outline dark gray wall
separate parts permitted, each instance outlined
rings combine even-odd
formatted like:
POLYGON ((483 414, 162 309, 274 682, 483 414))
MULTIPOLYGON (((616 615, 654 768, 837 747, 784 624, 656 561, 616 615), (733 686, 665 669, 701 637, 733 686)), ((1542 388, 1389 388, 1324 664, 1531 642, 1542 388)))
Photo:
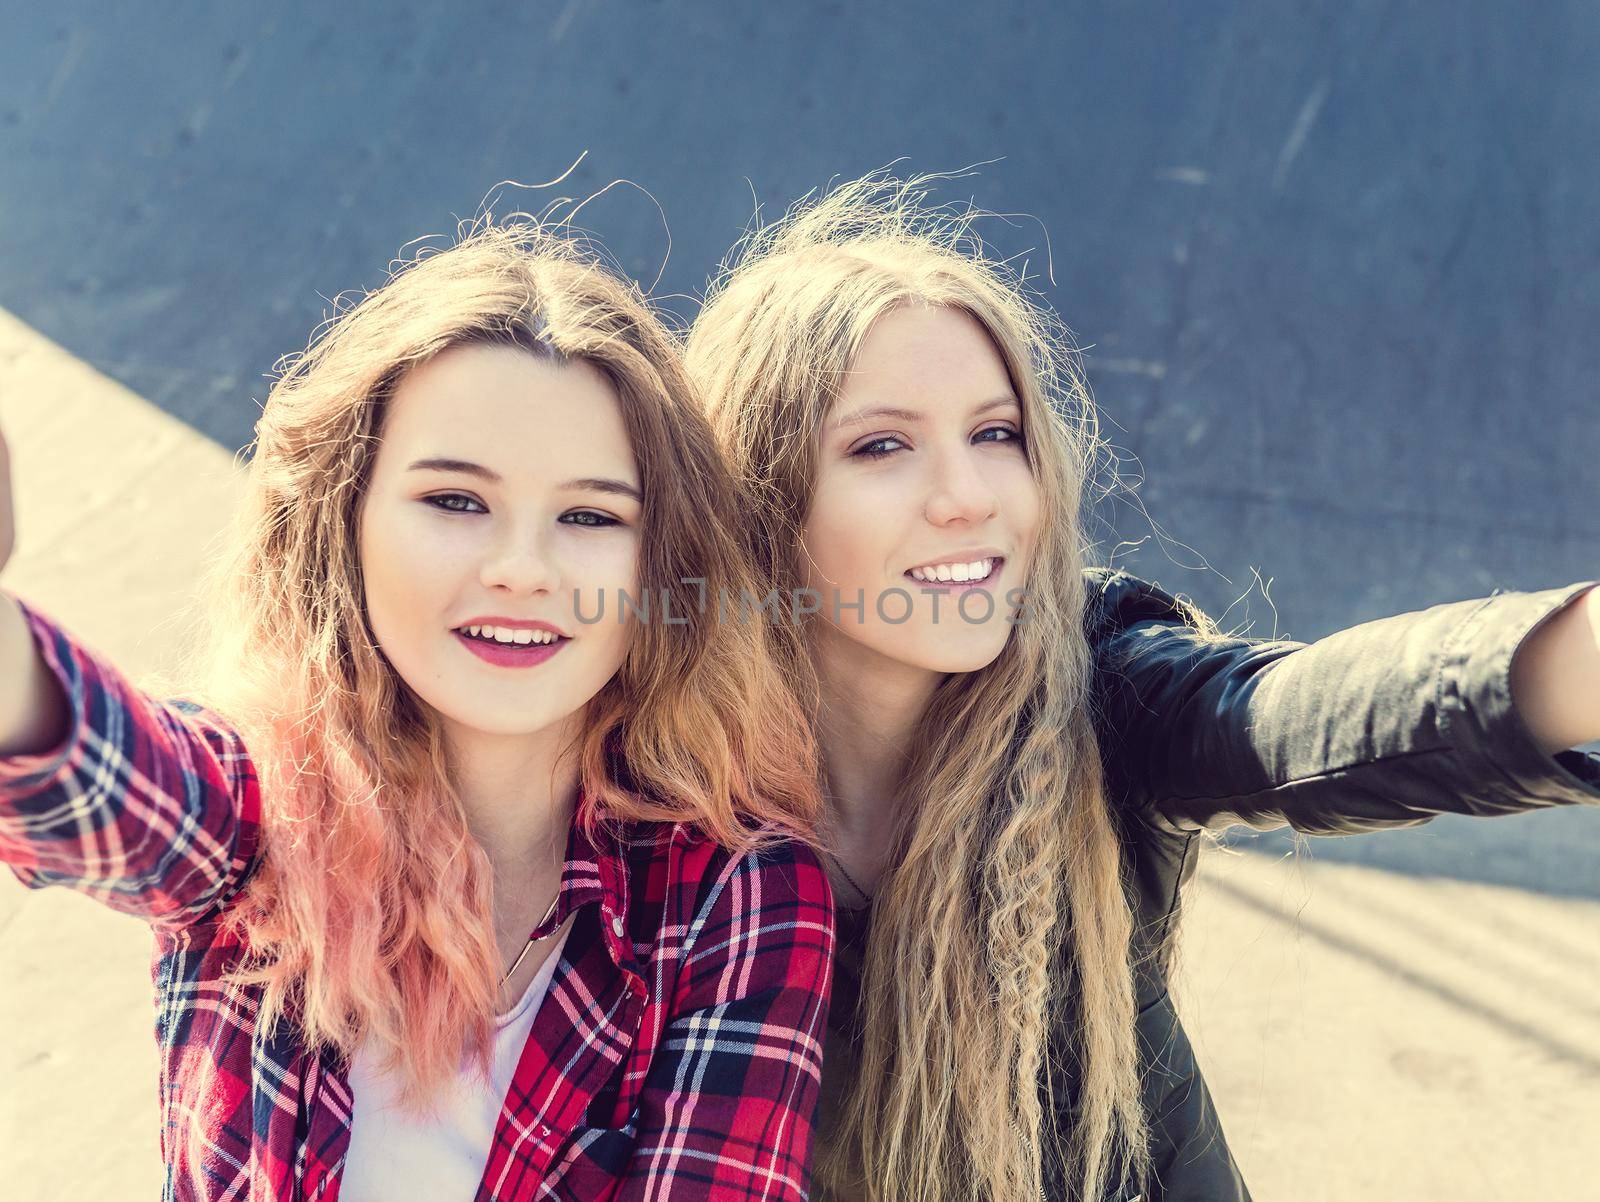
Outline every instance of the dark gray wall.
MULTIPOLYGON (((1595 194, 1600 188, 1600 8, 1586 2, 1278 3, 703 4, 565 0, 553 4, 345 5, 187 6, 182 18, 127 4, 6 5, 0 51, 0 305, 226 446, 244 444, 273 358, 300 346, 337 291, 377 283, 402 243, 471 215, 497 180, 547 180, 590 152, 559 193, 582 197, 620 176, 646 187, 665 210, 673 245, 659 287, 684 315, 758 200, 772 210, 835 174, 854 175, 908 155, 907 169, 942 170, 1002 157, 944 194, 1024 216, 987 232, 1044 271, 1047 230, 1055 283, 1045 290, 1083 343, 1104 421, 1159 530, 1126 503, 1105 508, 1122 538, 1147 541, 1122 561, 1221 612, 1251 587, 1253 569, 1273 583, 1227 613, 1259 633, 1312 637, 1357 620, 1501 588, 1543 587, 1600 574, 1600 480, 1595 451, 1600 315, 1595 194)), ((667 241, 653 201, 620 187, 586 209, 585 220, 643 280, 660 271, 667 241)), ((1471 869, 1492 879, 1546 881, 1573 836, 1551 837, 1537 868, 1471 869)), ((1576 858, 1556 875, 1595 876, 1576 858)), ((1491 823, 1469 837, 1500 842, 1491 823)))

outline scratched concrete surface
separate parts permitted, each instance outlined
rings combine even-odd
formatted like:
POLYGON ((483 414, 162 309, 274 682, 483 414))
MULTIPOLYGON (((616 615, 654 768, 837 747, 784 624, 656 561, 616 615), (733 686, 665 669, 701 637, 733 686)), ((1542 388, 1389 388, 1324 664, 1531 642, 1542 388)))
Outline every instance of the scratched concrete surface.
MULTIPOLYGON (((300 343, 335 293, 375 282, 400 245, 472 213, 497 180, 550 180, 586 149, 589 157, 559 190, 511 194, 530 209, 625 177, 650 192, 619 186, 583 213, 630 272, 691 297, 760 202, 770 210, 816 185, 906 156, 910 167, 936 170, 1001 159, 943 193, 1016 216, 987 227, 998 249, 1023 256, 1083 343, 1107 424, 1168 543, 1126 507, 1109 512, 1123 538, 1150 540, 1133 562, 1220 610, 1263 574, 1289 633, 1302 637, 1428 602, 1593 575, 1600 535, 1600 476, 1593 472, 1600 235, 1592 204, 1600 185, 1600 7, 1578 0, 1512 7, 1486 0, 1141 6, 935 1, 911 20, 899 6, 771 5, 562 0, 557 3, 205 6, 174 15, 66 0, 8 7, 0 54, 0 305, 228 448, 246 442, 263 372, 300 343)), ((1257 593, 1248 618, 1270 632, 1274 614, 1257 593)))
MULTIPOLYGON (((228 454, 245 442, 273 360, 298 346, 338 292, 376 283, 401 244, 472 214, 497 180, 548 180, 589 154, 558 190, 508 193, 500 212, 629 180, 584 209, 619 261, 684 315, 758 201, 771 211, 812 186, 909 155, 909 168, 942 169, 1001 158, 941 193, 1016 216, 986 225, 997 249, 1020 256, 1083 342, 1106 433, 1141 496, 1103 504, 1105 542, 1143 541, 1121 561, 1260 633, 1312 637, 1361 619, 1501 588, 1537 588, 1600 575, 1600 474, 1595 473, 1600 157, 1600 8, 1570 0, 1519 9, 1488 3, 1202 4, 1157 9, 1069 4, 926 5, 914 22, 891 7, 593 2, 452 7, 401 3, 188 10, 180 17, 74 2, 0 9, 0 309, 0 414, 23 448, 24 550, 9 579, 143 672, 169 664, 187 590, 232 488, 228 454)), ((1225 890, 1195 910, 1195 1017, 1240 1154, 1261 1197, 1434 1196, 1426 1172, 1449 1171, 1453 1197, 1583 1196, 1561 1142, 1593 1096, 1593 1011, 1545 1009, 1547 990, 1514 974, 1496 1012, 1582 1055, 1563 1058, 1376 964, 1356 972, 1347 946, 1305 934, 1316 906, 1329 933, 1358 921, 1337 890, 1405 898, 1400 912, 1454 931, 1459 888, 1524 916, 1516 930, 1471 927, 1488 952, 1537 944, 1572 995, 1594 997, 1600 821, 1571 810, 1502 822, 1438 821, 1416 831, 1316 844, 1311 894, 1298 934, 1225 890), (1396 1001, 1503 1096, 1485 1101, 1425 1056, 1366 1057, 1338 1090, 1318 1077, 1376 1039, 1369 1018, 1396 1001), (1524 1085, 1558 1116, 1536 1130, 1504 1115, 1524 1085), (1272 992, 1296 948, 1305 959, 1300 993, 1272 992), (1419 1187, 1374 1192, 1359 1168, 1419 1187), (1479 1193, 1454 1188, 1486 1156, 1479 1193)), ((35 1183, 22 1197, 137 1196, 151 1178, 153 1069, 138 926, 67 898, 0 890, 0 1031, 28 1036, 0 1047, 0 1177, 35 1183), (60 1000, 89 964, 94 997, 60 1000), (74 1184, 36 1175, 66 1162, 74 1184)), ((1445 957, 1445 994, 1475 999, 1482 982, 1445 957)))

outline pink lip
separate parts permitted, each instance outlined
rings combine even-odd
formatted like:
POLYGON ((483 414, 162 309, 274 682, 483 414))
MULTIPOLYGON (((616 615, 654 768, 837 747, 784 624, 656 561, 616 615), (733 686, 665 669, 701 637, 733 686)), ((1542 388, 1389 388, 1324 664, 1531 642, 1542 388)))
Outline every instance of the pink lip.
MULTIPOLYGON (((522 645, 507 645, 472 637, 456 629, 452 634, 473 654, 494 666, 522 668, 535 666, 548 660, 567 644, 568 639, 546 644, 533 643, 522 645)), ((489 623, 497 626, 506 623, 489 623)))
POLYGON ((923 581, 911 576, 909 570, 903 575, 920 589, 933 589, 952 592, 991 586, 996 582, 1006 562, 1003 558, 996 558, 988 576, 977 580, 957 581, 923 581))

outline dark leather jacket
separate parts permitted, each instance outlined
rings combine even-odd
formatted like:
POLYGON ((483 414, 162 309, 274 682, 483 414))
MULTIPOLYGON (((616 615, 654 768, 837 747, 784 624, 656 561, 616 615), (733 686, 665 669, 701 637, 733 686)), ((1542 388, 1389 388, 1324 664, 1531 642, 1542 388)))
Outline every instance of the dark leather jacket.
MULTIPOLYGON (((1562 804, 1600 803, 1600 757, 1570 751, 1551 757, 1538 748, 1510 700, 1510 664, 1523 639, 1588 585, 1453 603, 1356 626, 1308 645, 1215 636, 1202 630, 1203 619, 1155 585, 1120 571, 1096 568, 1087 570, 1090 598, 1084 626, 1096 660, 1094 717, 1108 788, 1125 847, 1136 919, 1141 1072, 1152 1133, 1152 1169, 1142 1202, 1235 1202, 1249 1198, 1186 1034, 1169 1000, 1163 954, 1176 925, 1182 886, 1195 872, 1203 832, 1241 823, 1263 830, 1289 825, 1307 834, 1345 834, 1416 825, 1444 812, 1490 816, 1562 804)), ((818 1131, 824 1141, 836 1129, 837 1108, 853 1065, 854 1004, 869 912, 840 909, 839 942, 818 1131)), ((1073 1122, 1073 1081, 1067 1073, 1053 1146, 1062 1147, 1073 1122)), ((1051 1164, 1045 1193, 1052 1199, 1075 1199, 1051 1164)))
MULTIPOLYGON (((1249 1199, 1186 1034, 1168 997, 1162 953, 1177 920, 1182 886, 1195 871, 1202 832, 1241 823, 1262 831, 1288 825, 1308 835, 1340 835, 1418 825, 1441 813, 1492 816, 1576 803, 1600 804, 1600 757, 1570 750, 1551 757, 1536 744, 1511 702, 1511 658, 1528 634, 1587 588, 1587 584, 1452 603, 1358 625, 1311 644, 1218 637, 1197 629, 1191 612, 1158 587, 1124 572, 1090 568, 1086 631, 1096 658, 1096 726, 1110 797, 1121 826, 1133 887, 1142 964, 1137 981, 1145 1100, 1152 1127, 1152 1168, 1143 1202, 1228 1202, 1249 1199)), ((1050 1198, 1072 1197, 1058 1178, 1046 1189, 1050 1198)), ((1057 1122, 1071 1123, 1070 1100, 1057 1122)))

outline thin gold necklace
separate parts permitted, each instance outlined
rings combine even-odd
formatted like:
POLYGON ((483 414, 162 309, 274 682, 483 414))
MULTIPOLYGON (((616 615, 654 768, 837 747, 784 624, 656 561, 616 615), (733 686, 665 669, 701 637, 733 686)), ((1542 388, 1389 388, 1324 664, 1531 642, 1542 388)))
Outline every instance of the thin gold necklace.
MULTIPOLYGON (((536 937, 531 936, 501 980, 500 987, 504 988, 525 958, 528 952, 535 943, 549 937, 555 931, 550 931, 544 935, 536 937)), ((544 916, 536 926, 535 930, 549 922, 555 913, 560 896, 560 888, 544 916)))
POLYGON ((858 884, 845 867, 841 860, 830 852, 828 857, 850 885, 864 901, 870 904, 873 900, 872 896, 858 884))

